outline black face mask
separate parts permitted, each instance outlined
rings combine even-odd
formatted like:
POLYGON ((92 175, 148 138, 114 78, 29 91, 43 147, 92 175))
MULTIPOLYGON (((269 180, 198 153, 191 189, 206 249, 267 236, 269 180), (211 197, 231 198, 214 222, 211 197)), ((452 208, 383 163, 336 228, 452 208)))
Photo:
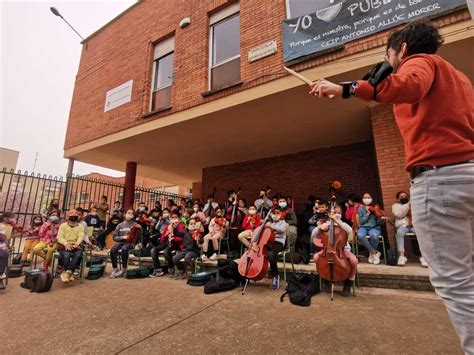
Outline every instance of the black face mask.
POLYGON ((40 225, 43 223, 40 221, 36 221, 35 220, 34 225, 40 225))
POLYGON ((69 216, 68 220, 72 222, 77 222, 79 218, 78 216, 69 216))
POLYGON ((407 204, 409 201, 409 199, 407 198, 403 198, 405 199, 400 199, 400 203, 403 204, 407 204))
POLYGON ((59 207, 59 204, 52 204, 52 207, 57 208, 59 207))

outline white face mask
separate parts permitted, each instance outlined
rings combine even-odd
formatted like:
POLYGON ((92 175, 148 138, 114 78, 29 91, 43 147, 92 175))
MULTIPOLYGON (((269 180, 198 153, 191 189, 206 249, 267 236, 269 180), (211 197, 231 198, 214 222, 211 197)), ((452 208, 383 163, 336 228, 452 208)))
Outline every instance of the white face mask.
POLYGON ((339 220, 339 218, 340 220, 342 216, 340 216, 342 215, 337 213, 333 216, 335 216, 335 218, 339 220))
POLYGON ((164 213, 163 216, 163 218, 169 218, 170 214, 169 216, 169 213, 164 213))
POLYGON ((194 231, 196 229, 194 225, 193 226, 189 225, 188 227, 189 231, 194 231))
POLYGON ((176 223, 174 224, 179 223, 179 219, 174 218, 173 220, 172 218, 172 223, 176 223))
POLYGON ((279 205, 282 209, 283 208, 287 207, 287 203, 285 202, 280 202, 279 205))
POLYGON ((273 221, 276 222, 280 220, 280 215, 271 214, 273 215, 271 216, 273 221))
POLYGON ((250 216, 251 215, 255 215, 257 211, 253 209, 252 209, 250 210, 249 211, 250 216))
POLYGON ((193 209, 194 212, 198 212, 199 210, 200 209, 196 207, 194 208, 193 209))
POLYGON ((363 202, 365 205, 370 205, 372 203, 372 199, 370 198, 365 198, 364 197, 363 202))

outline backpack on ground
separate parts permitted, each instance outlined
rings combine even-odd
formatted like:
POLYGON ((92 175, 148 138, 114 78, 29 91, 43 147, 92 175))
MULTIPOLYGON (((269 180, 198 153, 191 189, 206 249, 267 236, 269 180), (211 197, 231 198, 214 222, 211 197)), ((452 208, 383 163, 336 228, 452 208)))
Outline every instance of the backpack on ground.
POLYGON ((105 261, 105 257, 100 255, 94 255, 86 262, 86 266, 90 268, 91 266, 98 265, 102 265, 105 261))
POLYGON ((33 281, 36 276, 37 275, 43 271, 42 269, 32 269, 34 270, 30 270, 26 271, 24 281, 19 285, 23 288, 31 290, 33 287, 33 281))
POLYGON ((49 272, 47 272, 41 271, 41 272, 35 275, 33 279, 33 286, 30 292, 35 292, 39 293, 46 292, 50 291, 54 279, 53 275, 49 272))
POLYGON ((300 275, 296 275, 291 277, 286 288, 286 292, 281 296, 280 300, 282 303, 286 295, 288 295, 291 303, 296 305, 303 306, 309 306, 311 303, 311 297, 316 294, 320 292, 319 281, 319 276, 312 274, 302 274, 300 275))
POLYGON ((209 294, 221 292, 231 290, 238 286, 234 280, 235 279, 225 277, 221 275, 220 276, 220 272, 217 272, 217 274, 212 276, 210 280, 204 285, 204 292, 205 294, 209 294))
POLYGON ((128 279, 135 279, 146 278, 153 272, 153 268, 151 267, 141 266, 137 268, 127 269, 125 277, 128 279))
POLYGON ((88 275, 87 275, 86 279, 91 280, 96 280, 100 278, 104 275, 105 267, 105 265, 103 264, 93 264, 93 265, 89 267, 88 275))
POLYGON ((191 274, 188 279, 187 284, 191 286, 203 286, 210 280, 212 276, 216 274, 216 270, 212 271, 207 271, 195 273, 191 274))

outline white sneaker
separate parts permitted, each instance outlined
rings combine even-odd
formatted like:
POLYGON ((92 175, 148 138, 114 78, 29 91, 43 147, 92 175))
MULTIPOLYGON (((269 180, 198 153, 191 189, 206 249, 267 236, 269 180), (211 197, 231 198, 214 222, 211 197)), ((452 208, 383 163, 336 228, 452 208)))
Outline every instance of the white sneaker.
POLYGON ((213 253, 209 259, 212 260, 216 260, 217 258, 217 254, 215 253, 213 253))
POLYGON ((202 261, 206 261, 208 259, 206 255, 204 253, 201 257, 202 261))
POLYGON ((126 270, 122 269, 120 270, 117 272, 116 272, 114 277, 117 278, 121 277, 126 272, 124 271, 126 270))
POLYGON ((407 260, 408 259, 404 256, 399 256, 397 263, 398 266, 404 266, 406 264, 407 260))
POLYGON ((428 265, 423 257, 422 258, 421 256, 419 260, 422 266, 427 268, 428 266, 428 265))
POLYGON ((115 276, 118 271, 119 271, 118 268, 114 268, 111 273, 110 278, 114 278, 117 276, 115 276))
POLYGON ((370 253, 369 252, 368 263, 373 264, 374 262, 374 254, 370 253))
POLYGON ((376 265, 380 264, 380 258, 381 254, 382 253, 378 252, 373 256, 373 264, 376 265))

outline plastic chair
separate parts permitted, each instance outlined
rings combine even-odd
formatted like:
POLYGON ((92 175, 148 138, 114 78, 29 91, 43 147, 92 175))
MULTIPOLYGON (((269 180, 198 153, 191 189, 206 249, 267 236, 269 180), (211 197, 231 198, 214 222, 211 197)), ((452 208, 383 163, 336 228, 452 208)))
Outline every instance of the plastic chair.
POLYGON ((290 261, 292 268, 294 274, 296 272, 295 271, 293 259, 292 254, 293 246, 288 236, 289 225, 287 223, 287 228, 286 249, 282 251, 278 254, 278 256, 282 256, 283 260, 283 264, 284 278, 285 283, 288 284, 287 281, 286 255, 289 254, 290 256, 290 261))
MULTIPOLYGON (((84 249, 86 248, 82 248, 82 252, 81 261, 79 268, 79 279, 81 284, 84 282, 85 274, 84 270, 87 262, 87 254, 88 256, 87 250, 84 249)), ((56 269, 55 267, 56 263, 56 259, 58 262, 58 267, 59 265, 60 252, 57 250, 53 253, 51 265, 51 274, 53 274, 54 276, 56 269)))
POLYGON ((225 241, 227 245, 228 253, 230 253, 230 244, 231 230, 234 230, 238 228, 232 228, 228 227, 225 232, 224 237, 219 239, 218 243, 218 254, 220 257, 221 253, 221 245, 222 241, 225 241))

